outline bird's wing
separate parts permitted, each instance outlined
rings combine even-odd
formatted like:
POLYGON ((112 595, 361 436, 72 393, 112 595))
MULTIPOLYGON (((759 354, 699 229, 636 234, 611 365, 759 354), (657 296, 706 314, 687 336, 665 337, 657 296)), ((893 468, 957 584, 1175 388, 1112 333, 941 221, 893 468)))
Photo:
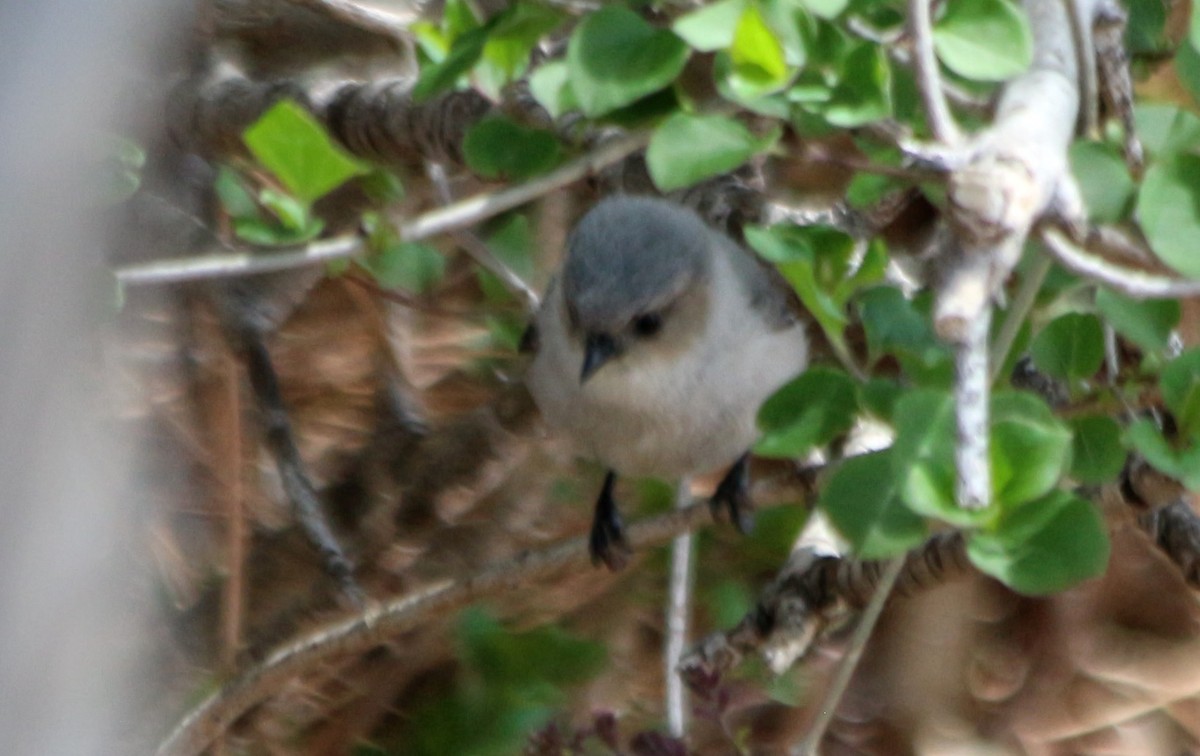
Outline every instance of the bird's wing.
POLYGON ((805 320, 805 309, 793 288, 774 266, 733 241, 722 237, 722 241, 733 264, 746 286, 751 308, 760 314, 768 325, 775 330, 783 330, 793 327, 797 322, 805 320))

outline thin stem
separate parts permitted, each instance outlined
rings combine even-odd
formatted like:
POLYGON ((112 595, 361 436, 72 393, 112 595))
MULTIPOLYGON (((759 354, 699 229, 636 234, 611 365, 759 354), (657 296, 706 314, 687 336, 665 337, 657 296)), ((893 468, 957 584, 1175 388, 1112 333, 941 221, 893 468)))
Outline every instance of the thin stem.
POLYGON ((913 48, 913 67, 917 84, 930 130, 936 139, 947 144, 956 144, 960 138, 959 130, 951 114, 943 91, 938 63, 934 51, 930 8, 931 0, 908 0, 908 19, 913 48))
MULTIPOLYGON (((398 233, 403 241, 417 241, 482 221, 568 185, 627 157, 646 146, 649 133, 637 133, 613 140, 543 176, 522 184, 476 195, 419 216, 399 226, 398 233)), ((303 247, 272 251, 205 255, 124 267, 116 271, 117 280, 123 284, 160 284, 219 277, 272 272, 357 256, 365 251, 365 240, 357 235, 316 241, 303 247)))
MULTIPOLYGON (((453 237, 474 262, 497 277, 509 291, 522 299, 528 311, 532 313, 538 309, 540 298, 531 286, 493 253, 489 246, 476 234, 468 230, 460 229, 452 232, 453 237)), ((442 201, 448 205, 452 203, 453 196, 444 167, 440 163, 426 162, 427 174, 437 190, 442 201)))
POLYGON ((1175 279, 1117 265, 1084 250, 1069 240, 1067 236, 1057 229, 1046 228, 1041 230, 1039 238, 1057 261, 1070 271, 1107 286, 1119 292, 1138 299, 1181 298, 1200 296, 1200 280, 1175 279))
MULTIPOLYGON (((689 632, 689 623, 693 577, 692 565, 693 539, 690 531, 677 536, 672 542, 671 565, 666 621, 667 629, 665 656, 666 696, 666 709, 669 733, 675 737, 681 737, 686 733, 687 721, 683 680, 677 670, 682 657, 689 632)), ((690 480, 685 477, 679 480, 676 496, 676 509, 686 508, 690 502, 690 480)))
POLYGON ((792 753, 799 754, 816 754, 820 743, 833 718, 837 708, 848 687, 872 632, 906 562, 907 558, 903 555, 890 560, 870 601, 864 610, 852 637, 844 658, 838 669, 834 679, 821 704, 818 715, 805 739, 792 753))
POLYGON ((991 373, 990 377, 992 384, 997 380, 1019 331, 1030 311, 1038 293, 1052 264, 1051 258, 1038 254, 1031 264, 1011 305, 1006 312, 1004 321, 991 349, 990 358, 991 373))

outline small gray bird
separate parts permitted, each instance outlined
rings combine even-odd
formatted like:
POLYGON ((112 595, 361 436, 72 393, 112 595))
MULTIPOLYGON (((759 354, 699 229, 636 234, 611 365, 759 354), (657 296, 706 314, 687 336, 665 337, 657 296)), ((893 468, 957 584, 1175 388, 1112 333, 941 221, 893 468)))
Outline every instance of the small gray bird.
POLYGON ((712 497, 714 515, 725 505, 735 526, 749 530, 748 450, 757 437, 755 416, 762 401, 805 368, 809 357, 805 328, 797 316, 794 296, 777 274, 729 238, 709 228, 694 212, 664 200, 618 196, 601 202, 584 216, 570 236, 565 263, 550 285, 524 343, 535 354, 526 381, 547 424, 571 439, 586 454, 609 468, 595 510, 590 539, 592 559, 617 569, 629 552, 613 493, 616 474, 676 478, 732 465, 712 497))

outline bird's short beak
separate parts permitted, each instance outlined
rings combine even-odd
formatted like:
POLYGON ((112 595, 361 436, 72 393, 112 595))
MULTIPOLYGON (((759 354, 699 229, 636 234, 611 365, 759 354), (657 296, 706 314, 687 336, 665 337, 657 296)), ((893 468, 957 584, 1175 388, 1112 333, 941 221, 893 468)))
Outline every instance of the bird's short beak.
POLYGON ((580 379, 580 384, 584 383, 603 365, 619 353, 619 349, 614 339, 606 334, 590 334, 586 337, 585 346, 585 352, 580 379))

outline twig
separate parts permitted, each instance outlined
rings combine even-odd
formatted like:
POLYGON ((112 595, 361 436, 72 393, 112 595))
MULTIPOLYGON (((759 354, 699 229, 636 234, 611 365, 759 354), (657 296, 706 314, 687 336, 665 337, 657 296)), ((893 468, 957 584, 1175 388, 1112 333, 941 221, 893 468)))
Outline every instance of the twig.
POLYGON ((940 73, 934 51, 932 27, 930 17, 930 0, 908 0, 908 23, 913 46, 913 67, 927 122, 935 139, 949 145, 957 144, 960 138, 959 130, 949 110, 942 87, 940 73))
POLYGON ((1008 358, 1009 352, 1021 327, 1033 305, 1052 264, 1050 257, 1043 255, 1037 255, 1032 262, 1012 303, 1005 313, 1005 319, 991 349, 990 356, 990 380, 994 383, 1008 358))
POLYGON ((899 556, 890 561, 858 623, 832 684, 818 708, 818 715, 804 741, 792 752, 800 754, 816 754, 820 743, 833 718, 839 704, 847 689, 871 634, 906 563, 905 556, 899 556))
MULTIPOLYGON (((622 159, 642 148, 648 143, 649 133, 637 133, 613 140, 545 175, 525 183, 500 190, 482 193, 418 216, 397 229, 403 241, 417 241, 482 221, 570 184, 622 159)), ((172 283, 200 279, 277 271, 357 256, 365 250, 365 240, 356 235, 317 241, 303 247, 273 251, 232 254, 212 254, 124 267, 116 271, 117 280, 124 284, 172 283)))
POLYGON ((278 251, 267 251, 232 253, 213 253, 158 261, 119 268, 115 272, 118 282, 125 285, 174 283, 193 280, 273 272, 357 256, 365 249, 365 240, 359 236, 344 236, 320 240, 299 248, 285 248, 278 251))
MULTIPOLYGON (((540 299, 536 291, 513 270, 495 255, 486 243, 476 234, 467 230, 456 230, 452 232, 454 238, 464 250, 477 264, 497 277, 511 292, 522 299, 528 312, 535 312, 539 306, 540 299)), ((427 161, 426 172, 444 203, 449 204, 453 202, 453 195, 447 179, 445 168, 439 163, 427 161)))
POLYGON ((242 464, 243 458, 242 443, 243 439, 240 401, 241 385, 237 362, 229 351, 225 350, 221 364, 223 379, 225 417, 219 419, 226 431, 219 455, 221 467, 220 476, 224 484, 221 488, 226 502, 227 520, 227 573, 222 592, 222 665, 225 671, 232 671, 242 639, 244 617, 246 557, 247 553, 247 528, 244 498, 242 464))
POLYGON ((361 606, 367 598, 354 576, 354 566, 331 529, 319 496, 312 482, 297 446, 289 414, 283 400, 277 376, 261 334, 250 328, 244 328, 239 336, 252 389, 262 417, 264 439, 276 465, 283 489, 308 540, 320 554, 325 572, 333 578, 342 592, 354 605, 361 606))
POLYGON ((410 14, 408 18, 392 13, 368 7, 346 0, 286 0, 295 5, 306 7, 329 17, 366 31, 384 36, 399 38, 408 35, 411 22, 417 18, 415 14, 410 14))
POLYGON ((1080 0, 1065 0, 1065 5, 1068 13, 1076 57, 1076 65, 1079 72, 1080 108, 1080 132, 1092 138, 1099 137, 1099 106, 1100 98, 1096 48, 1093 35, 1094 14, 1085 15, 1086 11, 1080 0))
MULTIPOLYGON (((243 714, 278 690, 280 685, 331 658, 365 652, 426 621, 434 614, 447 612, 480 598, 514 590, 565 567, 581 568, 589 564, 587 537, 579 537, 524 553, 459 581, 444 580, 417 592, 396 597, 315 630, 269 654, 262 662, 248 669, 207 698, 183 718, 157 749, 158 756, 195 756, 243 714)), ((707 501, 634 523, 627 531, 631 546, 638 550, 661 544, 708 521, 710 515, 707 501)))
POLYGON ((955 457, 957 476, 956 489, 958 506, 969 509, 982 509, 990 504, 991 486, 988 434, 989 426, 989 395, 991 376, 988 366, 988 340, 993 307, 987 305, 979 315, 967 325, 963 341, 955 346, 956 379, 954 386, 956 425, 955 457))
POLYGON ((1180 298, 1200 296, 1200 280, 1175 279, 1117 265, 1083 250, 1058 229, 1046 228, 1039 231, 1039 239, 1058 262, 1070 271, 1107 286, 1128 296, 1141 299, 1180 298))
MULTIPOLYGON (((691 532, 684 532, 673 540, 671 548, 671 562, 666 619, 667 632, 665 654, 666 710, 669 733, 675 737, 683 737, 686 731, 687 723, 683 680, 677 670, 687 640, 693 580, 692 562, 693 538, 691 532)), ((677 484, 676 507, 680 509, 686 508, 690 501, 690 479, 684 476, 677 484)))

